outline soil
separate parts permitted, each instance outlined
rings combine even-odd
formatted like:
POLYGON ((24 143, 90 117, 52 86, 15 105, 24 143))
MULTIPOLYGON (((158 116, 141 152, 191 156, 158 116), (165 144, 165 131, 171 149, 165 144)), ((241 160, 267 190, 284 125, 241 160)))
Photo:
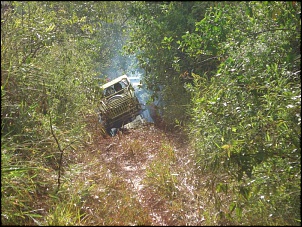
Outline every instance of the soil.
POLYGON ((202 225, 203 219, 200 215, 200 211, 201 207, 199 203, 196 199, 196 187, 194 186, 197 182, 194 176, 193 152, 189 145, 186 137, 180 131, 172 130, 166 130, 159 125, 147 122, 142 119, 138 119, 118 130, 116 136, 101 136, 97 128, 96 128, 93 141, 95 149, 104 151, 101 155, 101 159, 110 169, 110 171, 121 176, 127 184, 129 188, 137 197, 142 206, 148 211, 152 221, 152 225, 202 225), (176 199, 181 203, 181 210, 171 210, 171 200, 163 199, 157 195, 155 191, 147 187, 143 182, 149 164, 157 157, 158 153, 162 148, 163 144, 168 144, 173 147, 175 154, 176 160, 173 166, 173 172, 178 178, 179 185, 177 186, 181 196, 176 199), (132 152, 138 152, 139 149, 144 150, 137 155, 132 152), (131 144, 137 144, 137 147, 131 147, 131 144))

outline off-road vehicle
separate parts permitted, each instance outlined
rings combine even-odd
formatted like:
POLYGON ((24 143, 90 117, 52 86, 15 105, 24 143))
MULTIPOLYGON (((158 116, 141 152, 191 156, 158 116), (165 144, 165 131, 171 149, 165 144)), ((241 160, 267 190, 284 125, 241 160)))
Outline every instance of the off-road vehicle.
POLYGON ((142 113, 143 109, 136 96, 133 88, 127 75, 123 75, 107 83, 102 86, 103 92, 103 96, 100 102, 99 109, 99 121, 103 126, 105 128, 106 132, 110 134, 112 128, 119 128, 128 123, 132 121, 139 115, 142 113))

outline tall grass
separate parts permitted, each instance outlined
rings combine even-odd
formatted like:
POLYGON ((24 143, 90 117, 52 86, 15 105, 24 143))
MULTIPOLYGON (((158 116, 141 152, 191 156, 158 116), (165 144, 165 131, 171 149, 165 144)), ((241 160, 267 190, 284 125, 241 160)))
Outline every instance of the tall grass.
MULTIPOLYGON (((43 216, 44 208, 39 206, 38 200, 40 199, 40 194, 43 194, 47 184, 43 177, 47 171, 41 164, 33 161, 21 161, 17 156, 15 144, 2 143, 1 146, 1 221, 3 225, 13 225, 17 224, 24 225, 37 225, 43 216)), ((24 149, 29 152, 27 149, 18 147, 20 149, 24 149)))

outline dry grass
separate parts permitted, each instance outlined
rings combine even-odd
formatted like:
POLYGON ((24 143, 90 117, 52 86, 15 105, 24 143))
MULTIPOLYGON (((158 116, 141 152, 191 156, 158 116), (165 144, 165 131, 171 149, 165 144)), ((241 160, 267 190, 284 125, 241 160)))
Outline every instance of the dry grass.
MULTIPOLYGON (((62 172, 62 182, 59 192, 56 193, 57 170, 53 169, 32 169, 29 175, 29 170, 10 173, 15 175, 15 181, 10 182, 10 187, 7 187, 6 179, 2 179, 2 191, 3 195, 2 200, 2 224, 9 224, 21 223, 25 225, 85 225, 89 226, 102 225, 179 225, 237 225, 241 223, 231 221, 224 215, 229 213, 230 203, 230 195, 226 196, 223 192, 217 194, 217 185, 211 184, 217 176, 213 175, 204 176, 199 172, 194 160, 194 154, 184 136, 175 132, 165 132, 151 125, 145 125, 136 129, 125 129, 119 134, 113 137, 105 136, 98 132, 98 127, 89 127, 87 137, 83 143, 67 151, 64 155, 64 164, 62 172), (220 203, 221 212, 217 212, 217 201, 220 203)), ((220 177, 225 177, 222 173, 220 177)), ((1 160, 7 162, 10 160, 1 160)))
MULTIPOLYGON (((191 156, 187 155, 189 150, 183 139, 174 134, 169 134, 155 127, 151 124, 142 126, 136 129, 125 129, 119 134, 113 137, 104 136, 95 122, 91 121, 87 129, 87 136, 82 143, 72 147, 64 152, 61 185, 60 189, 57 193, 57 173, 56 168, 38 172, 38 179, 44 179, 40 192, 30 189, 30 185, 35 186, 37 182, 32 181, 32 184, 20 185, 21 180, 16 181, 15 191, 20 191, 22 186, 23 197, 19 196, 19 203, 28 206, 33 206, 31 210, 36 210, 29 217, 24 211, 21 217, 9 216, 4 224, 22 223, 26 225, 151 225, 195 225, 202 224, 202 217, 198 212, 195 198, 194 179, 187 174, 191 156), (20 201, 21 197, 25 202, 20 201), (22 221, 18 222, 20 217, 22 221)), ((14 197, 5 197, 2 201, 2 206, 6 208, 1 220, 4 220, 9 212, 18 213, 22 207, 14 205, 12 211, 8 210, 8 204, 14 204, 14 197)), ((30 182, 30 178, 25 178, 23 173, 23 181, 30 182)))

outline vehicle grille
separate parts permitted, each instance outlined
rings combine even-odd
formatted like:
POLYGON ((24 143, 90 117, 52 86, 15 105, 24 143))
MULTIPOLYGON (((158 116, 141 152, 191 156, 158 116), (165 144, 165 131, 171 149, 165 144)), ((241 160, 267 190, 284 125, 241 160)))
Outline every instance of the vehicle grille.
MULTIPOLYGON (((115 99, 111 101, 110 106, 107 110, 107 115, 109 119, 113 119, 118 117, 124 114, 126 114, 132 111, 133 107, 131 109, 131 105, 132 101, 129 97, 125 96, 126 97, 120 97, 115 99)), ((135 109, 135 106, 134 107, 135 109)))

